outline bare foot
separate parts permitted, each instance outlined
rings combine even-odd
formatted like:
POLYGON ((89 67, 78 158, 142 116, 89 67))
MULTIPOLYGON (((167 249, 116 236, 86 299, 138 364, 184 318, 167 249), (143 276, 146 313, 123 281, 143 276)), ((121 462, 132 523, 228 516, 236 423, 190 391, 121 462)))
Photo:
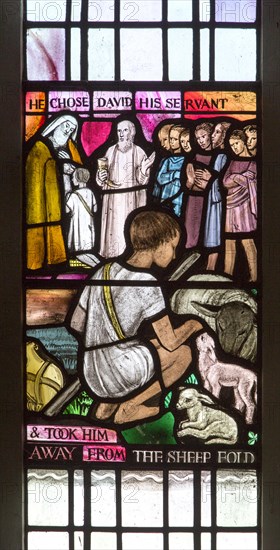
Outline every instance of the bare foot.
POLYGON ((112 415, 119 405, 118 404, 106 403, 100 403, 96 410, 94 414, 96 419, 101 420, 105 420, 109 418, 112 415))

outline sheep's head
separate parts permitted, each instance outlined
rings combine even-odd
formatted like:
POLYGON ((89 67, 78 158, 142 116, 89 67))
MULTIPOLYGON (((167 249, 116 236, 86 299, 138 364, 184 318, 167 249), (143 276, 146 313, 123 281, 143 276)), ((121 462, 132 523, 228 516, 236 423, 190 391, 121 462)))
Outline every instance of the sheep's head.
POLYGON ((255 314, 249 306, 240 302, 231 302, 233 303, 224 304, 218 313, 216 319, 216 328, 220 343, 225 352, 230 353, 236 356, 242 356, 242 348, 251 333, 252 333, 255 321, 255 314))
POLYGON ((193 407, 196 402, 197 402, 198 394, 197 390, 193 388, 189 388, 181 387, 179 389, 179 398, 176 404, 176 409, 178 410, 187 409, 193 407))
POLYGON ((215 363, 217 360, 215 352, 215 344, 214 340, 210 335, 205 332, 198 336, 196 340, 197 348, 200 354, 203 354, 204 360, 204 362, 201 366, 209 367, 209 361, 211 363, 210 364, 215 363))
POLYGON ((196 339, 197 348, 199 351, 206 352, 210 350, 215 348, 215 344, 213 339, 208 333, 204 332, 205 333, 200 334, 196 339))
POLYGON ((189 409, 196 406, 200 403, 203 405, 213 405, 214 403, 212 399, 207 394, 199 392, 194 388, 179 387, 179 397, 178 401, 176 405, 177 410, 189 409))

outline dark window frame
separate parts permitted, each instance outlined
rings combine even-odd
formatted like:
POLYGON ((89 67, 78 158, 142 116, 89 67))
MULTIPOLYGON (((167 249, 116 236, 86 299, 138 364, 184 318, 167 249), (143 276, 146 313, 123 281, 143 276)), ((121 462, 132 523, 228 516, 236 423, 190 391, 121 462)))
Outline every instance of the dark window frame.
MULTIPOLYGON (((0 248, 2 255, 0 278, 1 290, 1 341, 0 352, 2 371, 0 391, 1 399, 1 483, 0 546, 6 550, 22 549, 22 506, 23 502, 22 481, 22 366, 21 289, 21 219, 20 164, 21 147, 20 81, 21 73, 20 53, 21 29, 21 0, 3 1, 0 19, 2 49, 5 53, 1 58, 2 125, 1 142, 2 157, 1 168, 2 175, 1 196, 1 227, 0 248)), ((279 119, 279 40, 280 4, 274 1, 263 0, 262 78, 263 82, 263 185, 265 191, 263 195, 263 290, 264 294, 263 321, 264 384, 263 405, 263 549, 278 550, 280 537, 279 509, 280 487, 279 470, 280 446, 279 437, 279 384, 280 380, 278 343, 279 277, 280 256, 278 235, 280 193, 277 184, 279 180, 278 138, 275 120, 279 119)))

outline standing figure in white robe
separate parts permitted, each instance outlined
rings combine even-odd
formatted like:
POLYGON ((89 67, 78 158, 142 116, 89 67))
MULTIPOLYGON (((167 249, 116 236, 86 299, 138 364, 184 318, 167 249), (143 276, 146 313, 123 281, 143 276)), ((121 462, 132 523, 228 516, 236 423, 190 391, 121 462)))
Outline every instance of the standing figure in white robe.
POLYGON ((91 174, 84 168, 78 168, 73 172, 72 179, 74 190, 66 188, 65 205, 66 213, 69 213, 70 217, 70 221, 68 235, 68 248, 71 253, 75 253, 94 249, 95 239, 95 233, 94 214, 97 210, 97 204, 93 191, 86 186, 91 174))
POLYGON ((140 207, 145 206, 147 199, 147 195, 146 186, 149 180, 150 170, 155 157, 155 152, 148 158, 143 149, 133 143, 135 135, 135 125, 130 121, 123 121, 117 124, 118 143, 110 147, 105 154, 108 166, 107 170, 98 170, 96 178, 97 184, 102 187, 103 195, 101 221, 100 250, 100 255, 106 258, 110 257, 114 257, 122 254, 126 247, 124 232, 124 228, 127 217, 132 211, 140 207))

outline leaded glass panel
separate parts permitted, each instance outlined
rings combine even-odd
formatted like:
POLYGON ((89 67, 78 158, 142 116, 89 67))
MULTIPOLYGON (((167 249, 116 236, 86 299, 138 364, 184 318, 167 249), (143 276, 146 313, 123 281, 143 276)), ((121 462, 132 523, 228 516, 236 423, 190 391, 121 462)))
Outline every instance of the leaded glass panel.
POLYGON ((25 126, 24 161, 24 252, 23 257, 25 316, 24 332, 26 405, 25 412, 26 518, 26 550, 95 549, 233 550, 239 547, 261 550, 259 493, 260 473, 260 350, 258 346, 261 308, 260 221, 261 172, 257 132, 260 144, 259 27, 259 2, 180 1, 96 2, 87 1, 35 2, 25 0, 25 73, 23 86, 25 126))

